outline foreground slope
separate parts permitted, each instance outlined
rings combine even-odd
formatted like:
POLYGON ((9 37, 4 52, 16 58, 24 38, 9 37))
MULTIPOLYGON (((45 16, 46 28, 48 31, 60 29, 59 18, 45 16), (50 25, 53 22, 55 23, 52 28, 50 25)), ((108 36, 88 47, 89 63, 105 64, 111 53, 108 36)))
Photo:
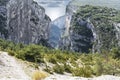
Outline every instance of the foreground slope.
MULTIPOLYGON (((9 55, 7 54, 9 53, 4 52, 0 52, 0 80, 32 80, 31 77, 28 76, 28 74, 26 74, 25 70, 22 68, 26 66, 24 64, 24 66, 20 64, 16 58, 9 55)), ((49 76, 44 79, 45 80, 54 80, 52 79, 59 80, 120 80, 120 77, 109 75, 104 75, 97 77, 91 78, 77 77, 73 77, 69 75, 69 76, 67 75, 53 74, 49 76)))
POLYGON ((14 57, 10 56, 5 52, 0 52, 0 80, 30 80, 30 77, 24 72, 23 68, 17 61, 14 57))

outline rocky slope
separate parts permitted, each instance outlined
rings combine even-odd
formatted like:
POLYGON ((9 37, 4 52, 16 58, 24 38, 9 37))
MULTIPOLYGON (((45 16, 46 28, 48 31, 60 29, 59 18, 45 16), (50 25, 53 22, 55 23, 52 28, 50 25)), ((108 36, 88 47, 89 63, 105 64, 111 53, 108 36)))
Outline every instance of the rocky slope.
MULTIPOLYGON (((0 52, 0 80, 32 80, 31 77, 33 75, 31 75, 35 70, 35 69, 31 67, 33 66, 31 66, 20 60, 19 60, 12 56, 8 55, 8 53, 6 52, 0 52)), ((59 80, 120 80, 120 77, 109 75, 104 75, 97 77, 91 78, 77 77, 73 76, 75 77, 68 75, 67 75, 54 74, 50 75, 43 80, 54 80, 52 79, 59 80)))
POLYGON ((1 23, 0 30, 0 36, 1 38, 5 38, 18 43, 19 42, 27 44, 32 43, 40 43, 44 40, 45 42, 48 38, 49 30, 49 24, 51 20, 50 19, 46 14, 45 16, 45 10, 35 2, 32 0, 1 0, 0 9, 0 25, 1 23))
POLYGON ((45 79, 46 80, 52 80, 50 79, 55 80, 53 79, 58 80, 120 80, 120 77, 113 76, 109 75, 103 75, 98 77, 90 78, 76 77, 74 77, 62 75, 54 74, 56 75, 51 75, 51 76, 45 79))
MULTIPOLYGON (((64 46, 62 46, 64 50, 65 49, 77 52, 86 52, 88 53, 91 49, 94 52, 100 52, 102 50, 109 50, 113 47, 117 47, 120 46, 120 40, 119 33, 120 27, 119 29, 120 18, 119 20, 120 15, 120 11, 118 10, 117 10, 110 8, 106 8, 109 7, 112 7, 108 4, 109 5, 103 5, 106 6, 108 7, 100 7, 97 7, 101 5, 93 4, 97 2, 98 1, 92 2, 94 3, 90 4, 94 6, 85 5, 88 3, 84 4, 79 3, 83 1, 79 0, 74 0, 68 5, 66 15, 67 13, 66 19, 67 19, 65 24, 67 24, 64 36, 65 35, 62 42, 63 42, 64 46)), ((115 8, 115 6, 113 7, 114 8, 115 8)), ((118 9, 117 7, 116 9, 118 9)))
POLYGON ((0 52, 0 80, 30 80, 30 78, 25 72, 23 69, 23 66, 20 65, 14 57, 10 56, 5 52, 0 52))

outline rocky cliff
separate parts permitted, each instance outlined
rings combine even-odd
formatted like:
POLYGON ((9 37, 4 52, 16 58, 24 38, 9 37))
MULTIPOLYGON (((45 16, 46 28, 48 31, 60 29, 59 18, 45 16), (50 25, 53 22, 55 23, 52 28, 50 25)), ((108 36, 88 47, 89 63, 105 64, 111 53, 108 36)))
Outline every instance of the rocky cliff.
POLYGON ((0 0, 0 38, 7 38, 8 36, 7 23, 6 24, 7 17, 7 13, 6 4, 7 4, 9 0, 0 0))
POLYGON ((119 25, 120 21, 120 11, 115 9, 109 8, 108 7, 110 6, 105 7, 101 7, 97 5, 96 4, 92 6, 88 5, 82 5, 80 4, 80 0, 79 1, 75 0, 68 5, 67 9, 66 24, 67 24, 66 27, 65 34, 63 35, 67 35, 63 38, 63 44, 66 46, 63 46, 63 49, 65 49, 77 52, 86 52, 88 53, 91 49, 94 52, 99 52, 103 50, 110 50, 111 48, 120 46, 120 32, 119 34, 120 29, 119 25))
POLYGON ((49 29, 49 24, 51 20, 50 19, 46 14, 45 16, 45 10, 35 2, 32 0, 1 0, 0 11, 0 22, 1 26, 0 31, 0 37, 8 39, 17 43, 19 43, 19 42, 27 44, 32 43, 40 43, 47 40, 48 39, 49 29))
POLYGON ((61 44, 61 40, 65 30, 65 20, 66 16, 61 16, 63 17, 60 17, 55 20, 51 22, 50 27, 50 31, 49 40, 49 44, 50 44, 52 48, 54 48, 58 49, 59 48, 61 44))

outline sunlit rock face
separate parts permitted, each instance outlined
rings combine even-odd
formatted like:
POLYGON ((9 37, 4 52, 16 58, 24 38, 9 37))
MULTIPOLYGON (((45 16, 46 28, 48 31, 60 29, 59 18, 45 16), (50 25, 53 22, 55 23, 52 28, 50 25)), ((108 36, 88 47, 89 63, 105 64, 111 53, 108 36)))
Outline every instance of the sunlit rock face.
MULTIPOLYGON (((37 3, 32 0, 9 0, 11 1, 7 1, 7 2, 4 6, 6 11, 4 13, 5 17, 5 21, 3 21, 3 24, 6 24, 4 25, 8 27, 4 29, 7 30, 5 34, 6 34, 5 37, 7 34, 7 39, 8 39, 17 43, 23 43, 27 44, 32 43, 41 43, 42 41, 46 41, 48 39, 49 29, 49 24, 51 20, 50 19, 46 14, 45 16, 45 11, 43 7, 39 6, 37 3)), ((1 36, 3 34, 2 30, 1 32, 1 36)))
MULTIPOLYGON (((62 50, 63 49, 65 49, 77 52, 85 52, 87 53, 91 51, 94 52, 99 52, 103 50, 111 50, 111 48, 120 46, 119 28, 120 18, 119 20, 120 15, 120 11, 116 10, 114 10, 119 8, 117 7, 120 6, 115 3, 117 6, 116 7, 114 6, 109 3, 109 5, 106 4, 106 0, 105 2, 105 4, 103 0, 104 6, 99 7, 97 7, 101 5, 95 4, 93 3, 97 3, 97 1, 92 3, 93 6, 86 5, 87 3, 87 1, 85 5, 84 5, 79 2, 85 2, 81 0, 74 0, 67 6, 67 10, 66 14, 68 15, 65 17, 69 19, 66 22, 67 26, 66 27, 65 33, 68 35, 64 36, 62 43, 63 42, 62 50), (111 6, 113 6, 115 9, 111 9, 111 6), (68 27, 69 29, 66 28, 68 27), (107 8, 108 7, 110 8, 107 8)), ((101 0, 97 0, 99 1, 101 0)), ((119 3, 119 1, 117 2, 119 3)))
POLYGON ((120 23, 114 23, 114 24, 116 31, 116 36, 118 40, 118 46, 120 46, 120 23))

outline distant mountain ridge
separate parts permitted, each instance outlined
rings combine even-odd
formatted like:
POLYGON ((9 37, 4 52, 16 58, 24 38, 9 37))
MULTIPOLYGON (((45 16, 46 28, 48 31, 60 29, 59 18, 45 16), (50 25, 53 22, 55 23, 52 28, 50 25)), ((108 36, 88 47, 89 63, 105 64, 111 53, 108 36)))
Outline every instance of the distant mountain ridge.
POLYGON ((1 23, 0 30, 0 38, 1 38, 13 41, 17 43, 32 44, 30 43, 46 45, 50 47, 59 49, 64 50, 68 50, 78 52, 85 52, 87 53, 91 51, 94 52, 99 52, 103 49, 109 50, 113 47, 117 47, 120 46, 120 18, 119 20, 120 15, 120 11, 118 9, 117 11, 119 4, 118 6, 119 0, 118 2, 114 2, 115 1, 107 2, 106 0, 102 2, 101 0, 96 1, 92 1, 90 5, 86 5, 90 2, 88 0, 84 0, 87 2, 85 4, 84 1, 80 0, 74 0, 70 2, 67 6, 65 15, 53 21, 51 21, 49 17, 45 14, 45 9, 32 0, 1 0, 0 9, 0 25, 1 23), (111 3, 116 4, 116 7, 111 3), (103 2, 103 6, 101 5, 103 2), (100 3, 100 4, 97 3, 101 2, 100 3), (115 9, 112 8, 117 8, 115 9))

